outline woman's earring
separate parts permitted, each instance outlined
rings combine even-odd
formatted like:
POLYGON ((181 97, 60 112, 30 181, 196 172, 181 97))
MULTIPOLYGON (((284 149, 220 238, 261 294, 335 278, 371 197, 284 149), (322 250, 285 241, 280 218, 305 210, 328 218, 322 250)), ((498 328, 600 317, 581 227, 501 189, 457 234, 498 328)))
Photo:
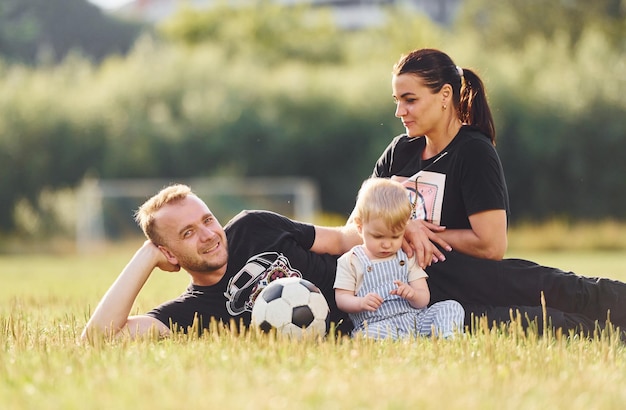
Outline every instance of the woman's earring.
POLYGON ((442 111, 445 111, 447 107, 447 105, 445 104, 443 105, 442 106, 442 111))

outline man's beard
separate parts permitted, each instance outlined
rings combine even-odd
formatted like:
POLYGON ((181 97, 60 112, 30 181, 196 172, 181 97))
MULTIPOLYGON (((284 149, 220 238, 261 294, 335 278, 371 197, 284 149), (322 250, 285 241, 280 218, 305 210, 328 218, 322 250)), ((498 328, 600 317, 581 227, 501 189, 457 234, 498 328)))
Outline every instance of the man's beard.
POLYGON ((179 263, 182 268, 189 272, 206 273, 210 273, 223 267, 227 263, 228 259, 228 252, 223 258, 216 260, 207 261, 199 257, 190 257, 186 256, 179 259, 179 263))

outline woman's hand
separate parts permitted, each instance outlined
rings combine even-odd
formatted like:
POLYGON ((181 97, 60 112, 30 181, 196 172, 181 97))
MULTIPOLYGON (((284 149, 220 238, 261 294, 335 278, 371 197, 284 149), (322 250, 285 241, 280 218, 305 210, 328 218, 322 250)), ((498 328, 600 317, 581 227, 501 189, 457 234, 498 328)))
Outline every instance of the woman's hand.
POLYGON ((436 244, 449 251, 453 248, 444 240, 437 235, 437 232, 442 232, 446 228, 441 226, 421 220, 410 220, 407 226, 404 237, 402 248, 410 258, 415 254, 418 265, 423 269, 435 262, 444 261, 445 257, 436 244))

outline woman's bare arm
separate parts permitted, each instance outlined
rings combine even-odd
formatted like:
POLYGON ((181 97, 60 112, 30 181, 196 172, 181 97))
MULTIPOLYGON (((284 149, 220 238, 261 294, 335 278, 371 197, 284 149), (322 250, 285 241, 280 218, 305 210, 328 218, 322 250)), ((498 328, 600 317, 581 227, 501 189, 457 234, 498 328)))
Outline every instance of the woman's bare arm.
POLYGON ((495 260, 501 260, 504 256, 507 249, 507 219, 505 210, 491 210, 473 214, 469 218, 472 229, 462 230, 445 230, 436 234, 448 243, 457 251, 476 257, 495 260))

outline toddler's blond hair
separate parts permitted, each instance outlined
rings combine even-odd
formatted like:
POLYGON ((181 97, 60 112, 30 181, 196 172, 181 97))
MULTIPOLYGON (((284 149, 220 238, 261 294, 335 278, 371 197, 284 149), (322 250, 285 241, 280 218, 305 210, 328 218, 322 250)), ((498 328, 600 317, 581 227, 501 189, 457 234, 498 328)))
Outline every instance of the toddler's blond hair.
POLYGON ((353 215, 355 222, 360 225, 377 218, 382 218, 387 226, 396 232, 404 230, 412 212, 412 206, 406 189, 401 183, 385 178, 371 178, 364 181, 359 191, 353 215))

